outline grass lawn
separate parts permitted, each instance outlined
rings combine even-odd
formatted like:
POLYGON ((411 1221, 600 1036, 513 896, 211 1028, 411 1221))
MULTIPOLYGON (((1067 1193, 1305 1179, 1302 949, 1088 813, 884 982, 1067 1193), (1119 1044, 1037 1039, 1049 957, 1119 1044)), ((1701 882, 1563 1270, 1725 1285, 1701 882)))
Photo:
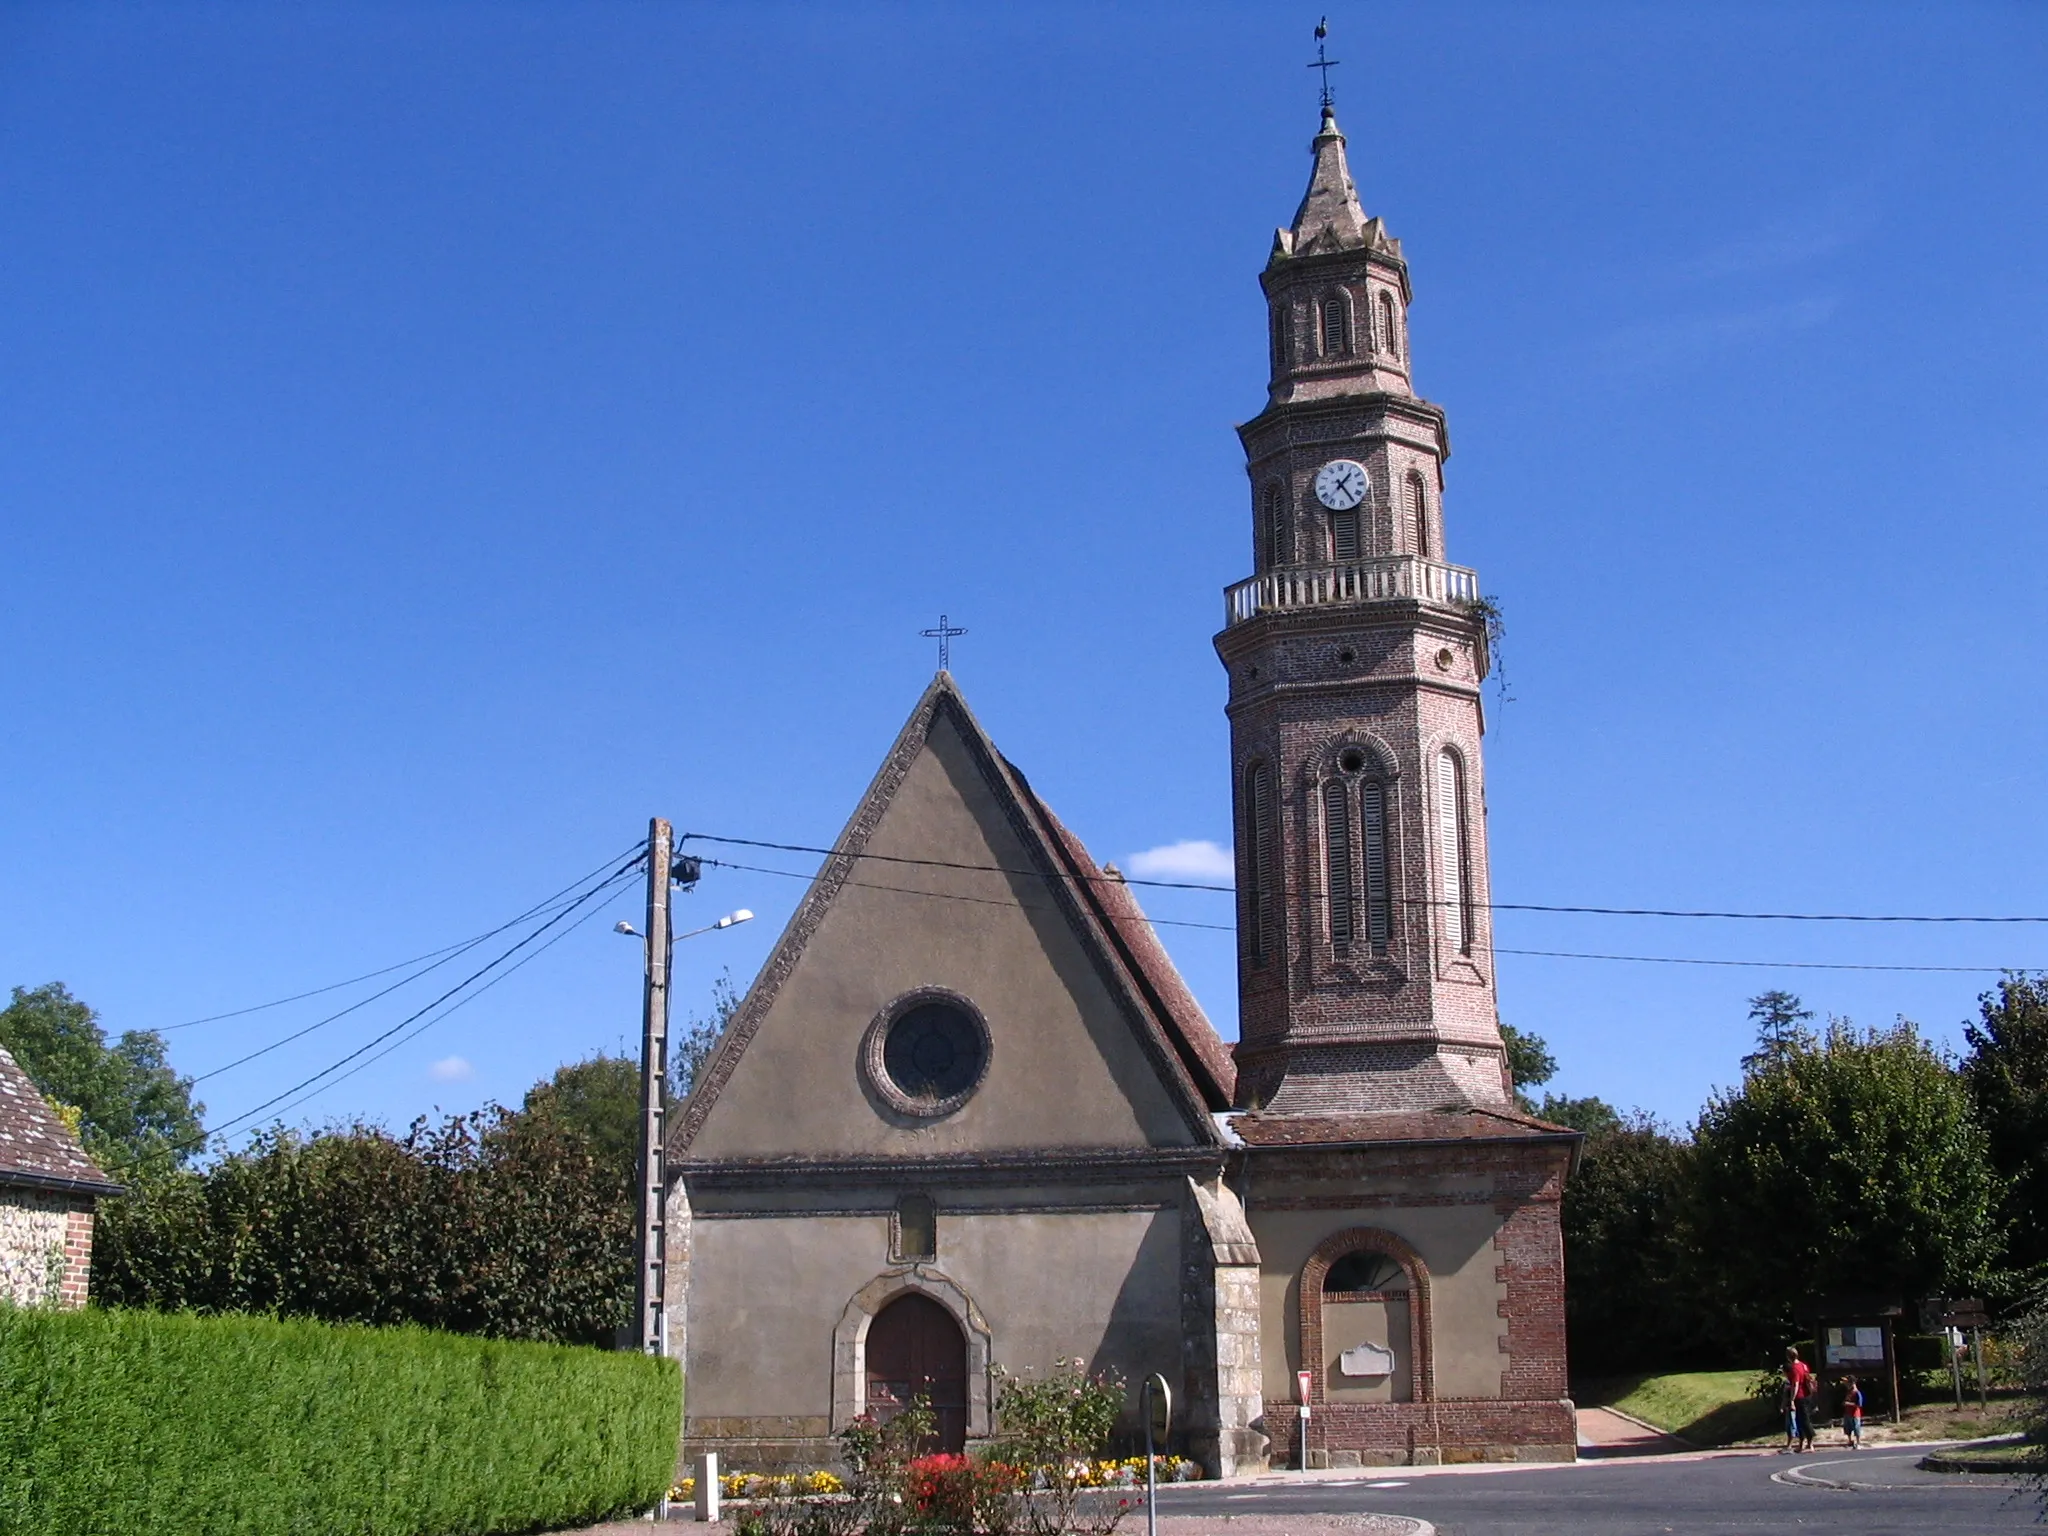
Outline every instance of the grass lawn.
POLYGON ((1758 1375, 1755 1370, 1723 1370, 1639 1375, 1574 1382, 1573 1398, 1581 1407, 1610 1407, 1702 1446, 1719 1445, 1774 1434, 1779 1427, 1775 1404, 1749 1395, 1758 1375))
POLYGON ((2012 1441, 1993 1445, 1955 1447, 1944 1450, 1938 1456, 1941 1461, 1989 1471, 2038 1470, 2048 1469, 2048 1454, 2039 1443, 2012 1441))

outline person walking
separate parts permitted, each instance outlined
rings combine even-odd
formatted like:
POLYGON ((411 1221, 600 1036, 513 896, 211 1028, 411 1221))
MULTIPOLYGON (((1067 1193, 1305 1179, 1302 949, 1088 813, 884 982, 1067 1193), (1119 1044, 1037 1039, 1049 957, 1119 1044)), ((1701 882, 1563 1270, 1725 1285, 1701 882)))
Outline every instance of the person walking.
POLYGON ((1842 1415, 1842 1423, 1847 1445, 1851 1448, 1862 1449, 1862 1426, 1864 1398, 1856 1377, 1852 1375, 1845 1378, 1842 1415))
POLYGON ((1810 1452, 1813 1448, 1814 1434, 1812 1413, 1814 1397, 1817 1384, 1811 1367, 1801 1359, 1796 1346, 1787 1346, 1786 1375, 1791 1397, 1791 1421, 1789 1427, 1796 1452, 1810 1452))

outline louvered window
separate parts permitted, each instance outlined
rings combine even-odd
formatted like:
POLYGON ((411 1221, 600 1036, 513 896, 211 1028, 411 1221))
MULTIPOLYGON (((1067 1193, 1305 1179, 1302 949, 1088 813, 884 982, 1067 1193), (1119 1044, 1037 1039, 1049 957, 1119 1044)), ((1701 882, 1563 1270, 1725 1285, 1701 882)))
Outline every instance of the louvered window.
POLYGON ((1398 358, 1400 350, 1396 328, 1397 324, 1395 304, 1390 293, 1383 291, 1378 296, 1380 320, 1380 342, 1382 350, 1398 358))
POLYGON ((1437 762, 1437 809, 1439 852, 1445 935, 1453 948, 1461 954, 1470 954, 1472 943, 1466 825, 1464 816, 1462 763, 1452 752, 1441 752, 1437 762))
POLYGON ((1343 296, 1334 294, 1323 299, 1321 306, 1322 332, 1322 348, 1324 356, 1333 357, 1346 355, 1352 350, 1347 308, 1343 296))
POLYGON ((1416 554, 1427 558, 1431 556, 1427 494, 1422 476, 1410 473, 1406 483, 1407 510, 1411 549, 1416 554))
POLYGON ((1288 307, 1282 303, 1271 308, 1269 320, 1272 371, 1276 375, 1286 370, 1290 362, 1288 307))
POLYGON ((1331 537, 1332 559, 1339 562, 1356 561, 1360 556, 1360 525, 1358 508, 1334 512, 1331 516, 1331 537))
POLYGON ((1365 892, 1368 937, 1373 955, 1385 955, 1389 946, 1391 923, 1385 820, 1385 788, 1380 783, 1368 782, 1363 786, 1361 794, 1363 817, 1365 892))
POLYGON ((1347 780, 1333 780, 1325 784, 1323 792, 1324 830, 1329 931, 1332 944, 1340 949, 1348 947, 1354 939, 1356 897, 1352 852, 1352 831, 1347 780))
POLYGON ((1251 959, 1255 965, 1264 965, 1276 951, 1275 902, 1276 809, 1270 770, 1263 762, 1248 767, 1245 782, 1245 810, 1247 822, 1247 863, 1246 922, 1251 959))
POLYGON ((1261 526, 1262 557, 1264 566, 1269 569, 1286 563, 1288 555, 1286 492, 1282 486, 1276 484, 1268 487, 1265 493, 1261 526))

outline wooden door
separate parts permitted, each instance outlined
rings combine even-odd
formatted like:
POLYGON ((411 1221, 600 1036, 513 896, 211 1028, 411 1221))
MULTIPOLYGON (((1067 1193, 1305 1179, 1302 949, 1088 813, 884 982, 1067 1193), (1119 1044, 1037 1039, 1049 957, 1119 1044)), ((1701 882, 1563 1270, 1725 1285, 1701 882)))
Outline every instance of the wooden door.
POLYGON ((867 1409, 880 1422, 886 1422, 921 1395, 926 1398, 937 1420, 934 1442, 926 1449, 959 1453, 965 1448, 967 1422, 966 1339, 945 1307, 925 1295, 910 1293, 898 1298, 876 1315, 869 1328, 866 1345, 867 1409))

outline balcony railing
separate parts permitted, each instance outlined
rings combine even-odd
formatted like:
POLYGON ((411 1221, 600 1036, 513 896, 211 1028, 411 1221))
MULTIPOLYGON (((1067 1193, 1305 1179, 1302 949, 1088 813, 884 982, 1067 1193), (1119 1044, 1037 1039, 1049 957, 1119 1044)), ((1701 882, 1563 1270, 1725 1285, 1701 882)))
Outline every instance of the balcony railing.
POLYGON ((1226 590, 1226 627, 1241 623, 1263 612, 1408 599, 1454 604, 1477 600, 1480 595, 1476 571, 1405 554, 1342 563, 1284 566, 1233 585, 1226 590))

